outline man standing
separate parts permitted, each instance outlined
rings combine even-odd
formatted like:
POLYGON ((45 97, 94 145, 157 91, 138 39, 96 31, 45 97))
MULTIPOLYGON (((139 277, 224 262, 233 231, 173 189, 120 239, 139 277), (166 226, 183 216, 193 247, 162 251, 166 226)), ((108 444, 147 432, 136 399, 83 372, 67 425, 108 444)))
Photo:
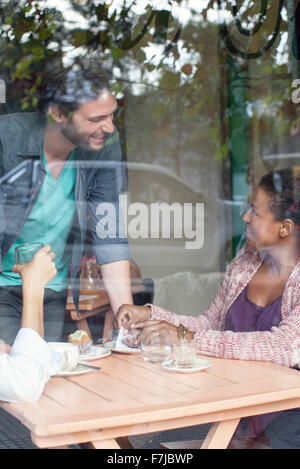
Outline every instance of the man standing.
POLYGON ((113 120, 117 105, 116 100, 111 92, 106 74, 99 71, 90 75, 88 70, 70 71, 65 74, 59 74, 59 80, 49 81, 42 104, 45 114, 33 113, 8 114, 0 117, 0 240, 2 264, 0 278, 0 337, 11 345, 20 327, 22 304, 21 278, 13 271, 15 247, 35 241, 51 245, 56 257, 57 275, 46 287, 44 305, 45 339, 49 341, 59 340, 63 328, 69 273, 71 273, 73 298, 77 308, 79 300, 79 268, 86 235, 88 217, 97 263, 101 265, 104 283, 114 314, 123 303, 132 303, 128 241, 123 235, 122 217, 118 201, 122 185, 121 154, 118 133, 114 126, 113 120), (109 220, 102 222, 106 204, 113 205, 115 218, 110 225, 109 220), (107 226, 116 226, 114 232, 107 231, 107 226))

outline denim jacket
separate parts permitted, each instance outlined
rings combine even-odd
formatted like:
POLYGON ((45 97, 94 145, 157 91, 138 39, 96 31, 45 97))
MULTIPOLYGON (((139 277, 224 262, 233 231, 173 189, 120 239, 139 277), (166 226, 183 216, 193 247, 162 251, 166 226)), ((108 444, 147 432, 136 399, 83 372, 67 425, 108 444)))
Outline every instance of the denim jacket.
MULTIPOLYGON (((124 233, 119 205, 119 196, 122 186, 122 175, 121 152, 117 129, 114 134, 108 139, 103 149, 99 152, 93 152, 77 148, 75 165, 77 170, 75 191, 76 211, 76 219, 70 236, 71 248, 71 270, 73 299, 77 308, 79 299, 79 269, 86 235, 88 215, 93 242, 93 246, 98 264, 105 264, 130 258, 128 243, 124 233), (111 221, 116 228, 114 233, 108 233, 107 228, 111 221), (106 222, 101 222, 101 216, 106 222), (108 210, 112 207, 116 210, 108 210)), ((0 271, 2 271, 1 260, 13 244, 27 219, 38 197, 46 172, 42 161, 44 141, 44 133, 46 122, 38 113, 14 113, 0 116, 0 247, 1 251, 0 262, 0 271)))

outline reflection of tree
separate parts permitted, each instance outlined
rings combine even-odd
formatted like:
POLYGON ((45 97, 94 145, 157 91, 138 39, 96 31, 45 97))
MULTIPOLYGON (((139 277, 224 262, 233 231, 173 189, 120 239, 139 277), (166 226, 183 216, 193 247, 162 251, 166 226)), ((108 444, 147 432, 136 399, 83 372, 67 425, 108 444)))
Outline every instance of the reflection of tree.
MULTIPOLYGON (((270 35, 265 34, 265 39, 264 44, 259 47, 256 51, 250 52, 244 51, 242 47, 237 47, 234 43, 230 36, 230 33, 225 22, 220 22, 220 32, 228 50, 235 56, 248 60, 259 58, 266 54, 267 51, 271 49, 278 36, 281 22, 281 13, 283 6, 283 0, 280 0, 277 9, 273 5, 272 14, 277 18, 271 33, 270 35)), ((270 11, 270 5, 268 6, 268 0, 263 0, 255 3, 260 3, 260 10, 256 21, 250 29, 244 27, 241 20, 238 17, 239 9, 242 10, 242 5, 238 8, 237 4, 234 1, 232 7, 233 21, 240 35, 247 37, 255 36, 261 31, 266 21, 267 16, 270 11)), ((224 3, 220 0, 218 0, 218 7, 221 8, 224 3)))
POLYGON ((0 56, 1 74, 11 86, 8 87, 8 110, 16 110, 21 108, 25 110, 35 108, 38 102, 45 65, 55 57, 62 56, 62 45, 64 36, 63 17, 61 13, 54 9, 40 8, 38 3, 30 1, 26 2, 21 0, 20 2, 14 1, 9 2, 0 8, 1 20, 0 49, 0 56))
POLYGON ((220 80, 218 68, 218 52, 217 25, 205 24, 200 29, 198 21, 192 21, 183 28, 181 40, 173 54, 180 54, 180 48, 184 48, 187 57, 197 55, 197 62, 193 67, 193 72, 189 75, 183 72, 190 72, 189 68, 182 67, 174 70, 173 64, 169 65, 169 57, 164 57, 157 68, 159 73, 156 83, 156 88, 144 86, 143 91, 137 96, 132 96, 129 109, 135 109, 127 117, 128 132, 132 132, 132 154, 141 161, 154 162, 171 168, 186 178, 188 170, 190 174, 189 180, 207 167, 220 147, 216 144, 220 135, 219 106, 219 98, 220 80), (211 74, 206 67, 209 62, 211 74))
MULTIPOLYGON (((189 152, 194 155, 189 160, 190 167, 204 165, 214 156, 218 161, 228 157, 229 145, 227 128, 228 111, 226 105, 227 81, 236 79, 228 74, 226 56, 231 53, 226 47, 228 37, 232 43, 255 52, 260 44, 263 51, 270 31, 264 29, 264 22, 276 25, 276 19, 282 5, 281 0, 275 0, 278 7, 272 9, 266 0, 260 2, 211 0, 205 9, 192 10, 187 1, 173 0, 168 1, 169 9, 152 7, 152 1, 145 2, 144 13, 135 14, 136 1, 124 0, 121 8, 114 7, 114 0, 97 4, 91 0, 83 4, 72 3, 74 11, 82 18, 82 24, 72 22, 59 8, 47 8, 46 3, 29 0, 11 0, 1 5, 0 57, 1 75, 9 84, 7 110, 34 110, 42 92, 43 76, 53 58, 70 64, 82 56, 93 56, 110 63, 116 72, 115 91, 122 91, 135 105, 138 118, 132 115, 126 116, 126 125, 137 134, 137 139, 131 139, 132 153, 136 159, 149 160, 157 141, 157 151, 154 156, 158 163, 169 164, 180 174, 186 164, 184 159, 189 152), (220 25, 214 20, 209 20, 209 15, 218 7, 231 14, 231 19, 227 19, 225 43, 218 32, 225 24, 221 18, 220 25), (181 25, 174 12, 181 3, 192 13, 189 21, 181 25), (246 43, 238 36, 241 32, 252 41, 246 43), (143 139, 150 137, 149 149, 143 145, 143 139)), ((261 139, 267 143, 276 118, 276 131, 285 133, 298 119, 295 107, 290 105, 290 74, 287 61, 280 60, 280 53, 274 48, 280 44, 283 51, 286 46, 287 22, 280 16, 281 27, 272 49, 265 55, 254 60, 244 60, 242 55, 234 57, 238 65, 248 71, 230 87, 245 87, 246 118, 250 121, 253 107, 261 109, 261 139)))
MULTIPOLYGON (((135 46, 147 43, 150 39, 157 44, 165 43, 165 52, 171 49, 179 38, 181 29, 177 24, 177 29, 168 43, 167 34, 173 28, 169 28, 170 12, 163 9, 159 10, 152 10, 149 4, 145 10, 145 16, 140 20, 144 23, 141 30, 137 34, 135 24, 136 16, 132 10, 136 2, 130 2, 128 7, 125 0, 122 8, 110 10, 107 3, 96 5, 90 0, 81 6, 73 2, 73 9, 82 15, 82 24, 74 24, 65 17, 59 9, 59 1, 57 9, 42 6, 43 2, 38 3, 32 0, 10 0, 0 7, 1 26, 0 39, 0 55, 1 73, 10 81, 14 83, 15 92, 12 97, 17 100, 18 94, 18 85, 24 91, 21 100, 23 109, 35 108, 41 87, 43 71, 47 69, 46 64, 54 58, 61 58, 67 55, 75 61, 83 55, 96 53, 98 57, 104 58, 108 56, 113 59, 115 65, 121 66, 121 59, 126 56, 126 52, 135 46), (150 37, 149 28, 154 21, 154 32, 150 37)), ((141 62, 142 53, 136 62, 141 62)))

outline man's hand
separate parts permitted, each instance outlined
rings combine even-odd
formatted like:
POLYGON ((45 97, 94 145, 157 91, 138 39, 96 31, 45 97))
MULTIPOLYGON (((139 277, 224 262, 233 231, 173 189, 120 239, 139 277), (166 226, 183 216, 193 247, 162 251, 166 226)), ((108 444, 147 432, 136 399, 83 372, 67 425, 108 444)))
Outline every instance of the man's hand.
POLYGON ((131 304, 123 304, 119 309, 116 317, 117 329, 123 327, 128 330, 137 323, 139 323, 143 321, 147 321, 150 317, 151 311, 150 307, 130 305, 131 304))
POLYGON ((47 245, 42 248, 36 253, 31 261, 25 264, 15 264, 12 269, 13 272, 19 273, 22 279, 23 283, 29 283, 34 286, 43 287, 55 277, 57 273, 56 266, 54 262, 55 254, 51 250, 51 246, 47 245))

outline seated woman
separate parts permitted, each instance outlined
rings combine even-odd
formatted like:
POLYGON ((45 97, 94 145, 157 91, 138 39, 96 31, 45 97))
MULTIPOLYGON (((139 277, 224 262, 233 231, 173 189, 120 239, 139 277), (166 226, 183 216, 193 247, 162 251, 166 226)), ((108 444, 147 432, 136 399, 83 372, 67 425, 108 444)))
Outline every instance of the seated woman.
MULTIPOLYGON (((198 317, 180 316, 157 307, 123 305, 118 312, 117 319, 118 326, 142 328, 149 327, 153 328, 168 327, 171 337, 177 337, 177 326, 181 323, 188 329, 187 336, 194 339, 200 352, 223 358, 247 360, 260 360, 272 362, 289 367, 297 367, 300 357, 300 203, 295 198, 292 171, 287 169, 271 173, 263 177, 254 192, 251 206, 243 217, 247 227, 247 242, 245 247, 240 250, 228 268, 223 282, 214 301, 206 312, 198 317)), ((253 433, 257 435, 262 432, 262 420, 253 418, 253 433)), ((297 431, 300 435, 300 412, 296 411, 297 431)))
POLYGON ((55 256, 50 246, 45 246, 35 254, 32 261, 23 265, 14 265, 13 270, 21 275, 22 279, 23 299, 22 326, 16 337, 12 348, 3 344, 0 348, 0 401, 24 401, 33 402, 39 399, 44 387, 50 376, 61 370, 63 359, 61 355, 50 351, 47 344, 43 339, 44 332, 43 309, 44 288, 47 283, 54 278, 57 272, 55 264, 53 260, 55 256))

